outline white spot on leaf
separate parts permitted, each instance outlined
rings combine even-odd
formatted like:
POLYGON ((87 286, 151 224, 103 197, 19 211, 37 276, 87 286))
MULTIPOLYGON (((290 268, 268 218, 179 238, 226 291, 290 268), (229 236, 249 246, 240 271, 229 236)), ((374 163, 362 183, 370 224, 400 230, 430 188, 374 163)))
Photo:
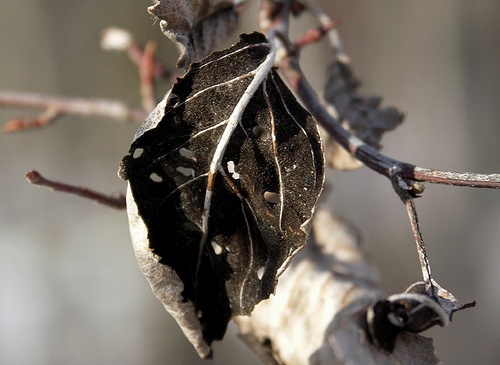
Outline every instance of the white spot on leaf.
POLYGON ((194 156, 194 154, 191 150, 184 148, 180 148, 179 150, 179 154, 183 157, 190 159, 194 156))
POLYGON ((223 251, 223 248, 214 241, 213 242, 212 240, 211 245, 216 255, 220 255, 223 251))
POLYGON ((149 177, 150 177, 150 179, 154 182, 162 182, 163 180, 163 178, 159 175, 157 173, 153 172, 154 173, 151 173, 149 177))
POLYGON ((257 271, 257 275, 259 280, 261 280, 264 274, 265 270, 265 266, 260 267, 257 271))
POLYGON ((276 193, 267 191, 264 194, 264 198, 268 203, 279 204, 280 202, 280 195, 276 193))
POLYGON ((138 158, 143 154, 144 150, 143 148, 139 148, 135 149, 132 156, 134 159, 138 158))
POLYGON ((269 135, 267 131, 263 127, 257 126, 255 126, 252 130, 252 131, 257 138, 262 141, 263 141, 267 140, 269 135))
POLYGON ((176 170, 185 176, 194 176, 194 169, 190 168, 188 168, 180 166, 181 167, 177 167, 176 170))

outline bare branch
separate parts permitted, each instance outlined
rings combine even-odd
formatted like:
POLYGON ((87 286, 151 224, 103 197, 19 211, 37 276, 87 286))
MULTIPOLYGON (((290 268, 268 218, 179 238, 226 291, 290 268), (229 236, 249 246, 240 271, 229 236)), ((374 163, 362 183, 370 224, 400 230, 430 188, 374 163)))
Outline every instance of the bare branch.
POLYGON ((33 129, 40 128, 44 127, 56 121, 57 118, 61 116, 61 114, 57 108, 53 107, 49 107, 44 111, 36 116, 31 118, 23 118, 25 119, 18 118, 8 121, 4 126, 0 132, 9 133, 21 131, 29 129, 33 129))
POLYGON ((50 190, 63 192, 82 197, 118 210, 122 210, 126 208, 125 195, 120 192, 115 193, 111 195, 106 195, 82 186, 76 186, 46 179, 38 171, 32 170, 27 172, 26 173, 26 177, 29 183, 36 185, 48 187, 50 190))
MULTIPOLYGON (((395 179, 395 174, 407 182, 409 191, 414 186, 413 181, 417 181, 458 186, 500 189, 500 174, 481 174, 465 172, 453 172, 420 167, 412 164, 394 159, 379 152, 346 130, 330 112, 330 107, 325 104, 310 84, 301 69, 294 45, 288 40, 288 18, 289 10, 287 1, 278 4, 269 1, 265 1, 261 10, 260 25, 263 30, 268 31, 272 29, 276 31, 283 47, 288 54, 288 58, 280 61, 280 69, 286 78, 290 86, 299 97, 313 117, 324 127, 330 136, 353 156, 363 163, 369 168, 385 176, 391 180, 395 179)), ((337 31, 331 26, 332 20, 323 12, 312 5, 307 1, 300 1, 307 10, 315 16, 328 34, 332 48, 336 57, 348 60, 348 56, 343 53, 343 48, 337 31)))
POLYGON ((489 188, 500 189, 500 174, 484 174, 465 172, 454 172, 431 169, 415 166, 413 172, 415 180, 448 185, 484 188, 489 188))
POLYGON ((155 96, 155 79, 154 75, 155 65, 156 48, 156 43, 150 40, 146 45, 141 61, 139 65, 140 83, 140 92, 142 99, 142 106, 145 111, 150 112, 155 108, 158 103, 155 96))
MULTIPOLYGON (((0 90, 0 107, 10 107, 39 108, 56 111, 57 116, 67 114, 86 116, 100 116, 107 117, 122 122, 142 122, 148 115, 141 110, 129 106, 123 102, 106 99, 99 99, 71 98, 30 93, 0 90)), ((30 122, 18 122, 11 122, 17 124, 16 130, 32 127, 39 127, 49 124, 36 122, 30 125, 30 122)), ((8 131, 12 131, 14 124, 9 125, 7 124, 8 131)))
POLYGON ((291 87, 299 96, 301 100, 309 111, 322 126, 326 129, 333 139, 341 145, 355 157, 371 169, 387 177, 392 180, 395 170, 404 179, 441 184, 482 188, 500 189, 500 174, 482 174, 463 172, 458 173, 447 171, 425 168, 391 158, 381 153, 350 133, 328 112, 328 108, 322 103, 320 98, 306 79, 298 63, 297 58, 289 58, 288 68, 284 67, 281 68, 291 87))
POLYGON ((307 45, 312 44, 321 40, 324 36, 328 34, 328 32, 338 26, 340 22, 335 20, 323 25, 323 24, 315 28, 309 30, 297 38, 294 42, 294 47, 297 51, 307 45))

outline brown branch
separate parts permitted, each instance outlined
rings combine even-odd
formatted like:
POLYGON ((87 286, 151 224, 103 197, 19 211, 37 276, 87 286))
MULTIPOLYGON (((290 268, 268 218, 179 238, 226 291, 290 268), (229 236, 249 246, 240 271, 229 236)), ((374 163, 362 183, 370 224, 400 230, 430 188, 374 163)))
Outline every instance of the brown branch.
POLYGON ((106 195, 82 186, 75 186, 51 180, 44 178, 38 171, 32 170, 25 173, 25 175, 29 183, 36 185, 48 187, 50 190, 63 192, 82 197, 118 210, 122 210, 126 208, 126 200, 124 194, 120 192, 110 195, 106 195))
MULTIPOLYGON (((398 175, 406 181, 410 190, 415 187, 413 182, 417 181, 448 185, 500 189, 500 174, 483 174, 464 172, 454 172, 421 167, 391 158, 371 147, 345 129, 329 112, 329 106, 325 105, 307 80, 300 67, 293 43, 287 40, 288 20, 286 14, 285 4, 275 5, 272 10, 267 10, 266 15, 274 16, 273 20, 265 23, 269 25, 265 30, 272 28, 281 33, 280 39, 286 49, 289 56, 287 60, 281 60, 280 66, 291 87, 296 93, 314 118, 325 128, 332 138, 356 158, 368 167, 392 180, 398 175)), ((344 53, 340 38, 335 28, 330 27, 327 31, 335 57, 342 58, 349 58, 344 53)), ((305 0, 299 2, 318 20, 322 27, 328 27, 333 21, 323 12, 305 0)))
POLYGON ((321 40, 324 36, 328 34, 328 32, 338 26, 340 22, 335 20, 330 22, 323 25, 323 24, 315 28, 309 30, 297 38, 294 42, 294 49, 299 50, 306 46, 317 42, 321 40))
POLYGON ((289 65, 281 68, 291 87, 297 94, 305 106, 317 121, 325 128, 332 138, 368 167, 392 180, 395 173, 405 180, 426 182, 458 186, 500 189, 500 174, 481 174, 465 172, 454 172, 425 168, 391 158, 372 148, 343 128, 341 124, 331 115, 302 72, 297 59, 292 56, 287 64, 282 62, 282 66, 289 65))
POLYGON ((103 116, 123 122, 142 122, 148 115, 141 110, 129 106, 122 102, 113 100, 103 99, 95 99, 73 98, 45 95, 33 93, 0 90, 0 107, 14 107, 47 109, 48 114, 52 113, 52 117, 47 120, 40 120, 40 115, 38 118, 27 120, 16 119, 7 123, 3 131, 7 132, 20 130, 28 128, 41 127, 46 125, 56 117, 64 114, 68 114, 84 116, 103 116))
POLYGON ((9 133, 21 131, 29 129, 35 129, 44 127, 56 121, 57 118, 61 116, 60 111, 55 107, 49 107, 44 111, 36 116, 31 118, 18 118, 8 121, 4 126, 1 131, 4 133, 9 133))
POLYGON ((140 85, 140 92, 142 100, 142 104, 144 111, 150 112, 156 107, 157 103, 155 95, 155 81, 154 72, 156 51, 157 47, 155 42, 149 41, 146 45, 144 51, 141 61, 139 65, 140 85))

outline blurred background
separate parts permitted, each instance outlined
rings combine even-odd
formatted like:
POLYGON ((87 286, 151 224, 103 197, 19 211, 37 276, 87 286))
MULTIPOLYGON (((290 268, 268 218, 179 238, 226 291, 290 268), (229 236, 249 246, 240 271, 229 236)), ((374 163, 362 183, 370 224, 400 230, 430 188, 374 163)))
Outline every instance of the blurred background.
MULTIPOLYGON (((0 364, 202 364, 189 343, 151 292, 136 263, 130 243, 126 214, 71 196, 32 187, 25 180, 24 171, 35 168, 50 178, 91 187, 104 192, 124 191, 126 185, 116 175, 119 162, 128 149, 137 126, 105 119, 67 116, 48 128, 0 137, 0 364)), ((500 41, 500 4, 497 0, 469 1, 465 0, 419 1, 362 0, 340 1, 316 1, 331 16, 342 20, 340 32, 356 73, 363 81, 362 93, 383 95, 386 105, 397 106, 408 115, 404 124, 382 140, 387 155, 422 166, 451 170, 491 173, 500 172, 500 97, 500 41)), ((111 98, 140 106, 138 72, 125 55, 99 50, 99 36, 103 29, 112 25, 129 29, 140 42, 157 39, 160 59, 173 66, 178 51, 163 35, 147 11, 148 0, 94 1, 2 1, 0 16, 0 88, 69 96, 111 98)), ((428 184, 423 198, 416 201, 435 279, 464 302, 478 300, 477 308, 456 314, 448 329, 437 328, 423 334, 435 337, 438 356, 447 364, 496 364, 500 355, 500 283, 500 192, 428 184)), ((363 229, 368 253, 380 269, 382 287, 389 293, 399 292, 421 275, 406 212, 386 180, 365 168, 352 173, 330 172, 328 177, 333 191, 333 209, 363 229)), ((210 364, 259 364, 258 359, 237 339, 232 325, 223 342, 214 344, 215 358, 210 364)), ((324 42, 302 51, 304 69, 315 86, 322 89, 324 67, 330 61, 324 42)), ((0 108, 0 124, 16 116, 36 115, 36 111, 0 108)), ((252 2, 242 26, 242 31, 254 30, 256 1, 252 2)), ((315 24, 306 16, 296 24, 304 29, 315 24)), ((160 85, 163 94, 169 85, 160 85)))

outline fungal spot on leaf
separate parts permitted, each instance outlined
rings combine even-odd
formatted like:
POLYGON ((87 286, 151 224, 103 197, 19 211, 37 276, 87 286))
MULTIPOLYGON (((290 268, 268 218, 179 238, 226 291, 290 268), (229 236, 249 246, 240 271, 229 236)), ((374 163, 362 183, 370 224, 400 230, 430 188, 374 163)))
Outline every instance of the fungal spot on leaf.
POLYGON ((135 159, 140 157, 143 154, 144 150, 143 148, 137 148, 133 153, 132 157, 135 159))
POLYGON ((260 281, 263 277, 265 270, 265 266, 260 267, 257 271, 257 276, 260 281))
POLYGON ((194 156, 194 154, 191 150, 184 148, 180 148, 179 150, 179 154, 183 157, 190 159, 194 156))
POLYGON ((163 180, 163 178, 156 173, 154 172, 152 173, 151 173, 149 177, 150 177, 150 179, 154 182, 162 182, 163 180))
POLYGON ((212 240, 211 245, 216 255, 220 255, 223 251, 223 248, 214 241, 213 242, 212 240))
POLYGON ((264 198, 268 203, 279 204, 280 202, 280 196, 279 194, 267 191, 263 194, 264 198))
POLYGON ((182 174, 187 177, 188 176, 193 176, 195 171, 191 168, 187 168, 181 166, 176 168, 176 171, 180 172, 182 174))
POLYGON ((259 126, 255 126, 252 130, 252 131, 256 137, 257 138, 262 141, 266 141, 267 140, 269 135, 267 131, 263 127, 259 126))

